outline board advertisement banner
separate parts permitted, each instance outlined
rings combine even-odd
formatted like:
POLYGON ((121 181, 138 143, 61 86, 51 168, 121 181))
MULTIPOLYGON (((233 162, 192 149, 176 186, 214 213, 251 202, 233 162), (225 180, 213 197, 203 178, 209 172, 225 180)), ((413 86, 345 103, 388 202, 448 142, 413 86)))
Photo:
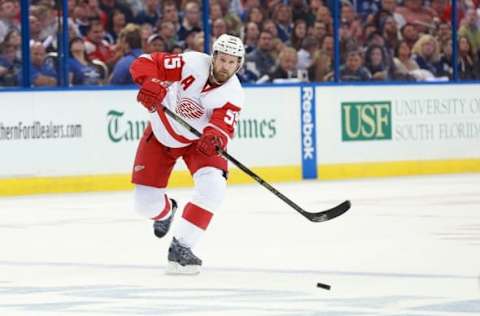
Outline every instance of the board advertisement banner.
MULTIPOLYGON (((0 110, 0 178, 38 177, 110 174, 128 174, 131 170, 138 142, 148 121, 148 114, 144 108, 136 102, 136 90, 107 90, 91 91, 61 91, 3 92, 0 110)), ((229 147, 233 155, 250 167, 300 166, 300 129, 298 101, 299 93, 297 88, 280 89, 276 88, 258 89, 246 89, 246 102, 239 119, 235 137, 229 147)), ((180 162, 175 170, 185 170, 185 166, 180 162)))
POLYGON ((391 161, 405 161, 451 159, 465 159, 480 158, 480 97, 478 85, 425 85, 419 86, 405 85, 403 86, 369 86, 317 87, 316 93, 317 103, 317 134, 318 160, 320 164, 391 161))

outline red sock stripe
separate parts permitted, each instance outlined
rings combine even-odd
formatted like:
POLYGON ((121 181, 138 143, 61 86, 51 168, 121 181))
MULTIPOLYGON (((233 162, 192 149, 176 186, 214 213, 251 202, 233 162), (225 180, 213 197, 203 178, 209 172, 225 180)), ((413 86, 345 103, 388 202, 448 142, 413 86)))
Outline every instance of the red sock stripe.
POLYGON ((157 220, 161 219, 166 216, 171 209, 171 204, 169 199, 168 199, 166 194, 164 195, 165 199, 165 206, 161 213, 155 217, 152 218, 152 220, 157 220))
POLYGON ((196 226, 204 230, 206 230, 213 215, 212 213, 194 204, 190 203, 188 203, 185 207, 183 212, 182 217, 196 226))

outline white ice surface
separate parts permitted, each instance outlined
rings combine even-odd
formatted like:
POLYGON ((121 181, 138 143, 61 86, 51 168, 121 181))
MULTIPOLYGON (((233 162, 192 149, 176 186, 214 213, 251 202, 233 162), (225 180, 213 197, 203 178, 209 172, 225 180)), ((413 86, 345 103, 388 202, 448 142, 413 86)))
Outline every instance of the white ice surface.
MULTIPOLYGON (((243 315, 348 316, 352 315, 439 316, 479 316, 480 309, 480 174, 326 182, 311 181, 274 185, 283 193, 309 211, 319 211, 349 198, 353 204, 351 211, 329 222, 311 223, 272 194, 258 185, 230 186, 222 209, 214 218, 205 237, 195 251, 204 260, 204 267, 199 277, 165 276, 166 254, 171 235, 162 240, 154 238, 150 222, 142 219, 131 210, 132 192, 77 194, 0 198, 0 315, 183 315, 243 315), (330 291, 315 287, 318 281, 333 286, 330 291)), ((191 189, 177 189, 169 191, 183 206, 188 200, 191 189)))

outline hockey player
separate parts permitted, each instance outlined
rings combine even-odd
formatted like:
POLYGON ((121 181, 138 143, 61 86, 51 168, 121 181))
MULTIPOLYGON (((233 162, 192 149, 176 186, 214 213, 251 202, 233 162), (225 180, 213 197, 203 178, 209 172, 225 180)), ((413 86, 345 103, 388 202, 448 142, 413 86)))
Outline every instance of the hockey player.
POLYGON ((194 274, 199 273, 202 262, 191 250, 204 234, 214 213, 218 210, 225 194, 227 173, 227 161, 217 153, 217 148, 225 149, 229 140, 233 137, 238 115, 244 103, 243 90, 235 74, 241 67, 244 61, 244 48, 241 40, 234 36, 223 34, 214 42, 211 55, 195 52, 179 54, 155 53, 139 56, 130 67, 133 80, 141 87, 136 98, 150 113, 150 123, 146 129, 138 147, 133 170, 132 181, 135 185, 134 197, 135 209, 144 216, 153 220, 154 234, 160 238, 166 235, 174 218, 177 205, 175 200, 167 196, 166 189, 169 178, 177 159, 182 158, 193 177, 194 187, 192 199, 184 206, 182 215, 177 220, 176 227, 168 253, 168 263, 167 273, 194 274), (203 132, 200 138, 196 137, 163 111, 163 107, 169 108, 195 128, 203 132))

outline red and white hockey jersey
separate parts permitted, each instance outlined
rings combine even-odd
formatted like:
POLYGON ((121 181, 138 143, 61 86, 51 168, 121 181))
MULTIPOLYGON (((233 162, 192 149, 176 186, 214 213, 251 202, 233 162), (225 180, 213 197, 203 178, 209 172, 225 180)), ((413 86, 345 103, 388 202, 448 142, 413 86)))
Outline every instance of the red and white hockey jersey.
MULTIPOLYGON (((208 81, 212 56, 197 52, 189 52, 181 54, 154 53, 142 55, 133 62, 130 69, 133 80, 139 85, 148 77, 154 77, 164 81, 172 82, 162 103, 166 107, 175 112, 196 129, 202 131, 207 126, 211 126, 221 131, 230 139, 234 136, 234 129, 238 118, 238 114, 243 105, 244 99, 243 90, 238 79, 235 75, 222 85, 218 86, 209 86, 208 81)), ((154 134, 159 141, 166 146, 175 148, 187 146, 198 138, 162 111, 151 113, 150 119, 154 134)))

